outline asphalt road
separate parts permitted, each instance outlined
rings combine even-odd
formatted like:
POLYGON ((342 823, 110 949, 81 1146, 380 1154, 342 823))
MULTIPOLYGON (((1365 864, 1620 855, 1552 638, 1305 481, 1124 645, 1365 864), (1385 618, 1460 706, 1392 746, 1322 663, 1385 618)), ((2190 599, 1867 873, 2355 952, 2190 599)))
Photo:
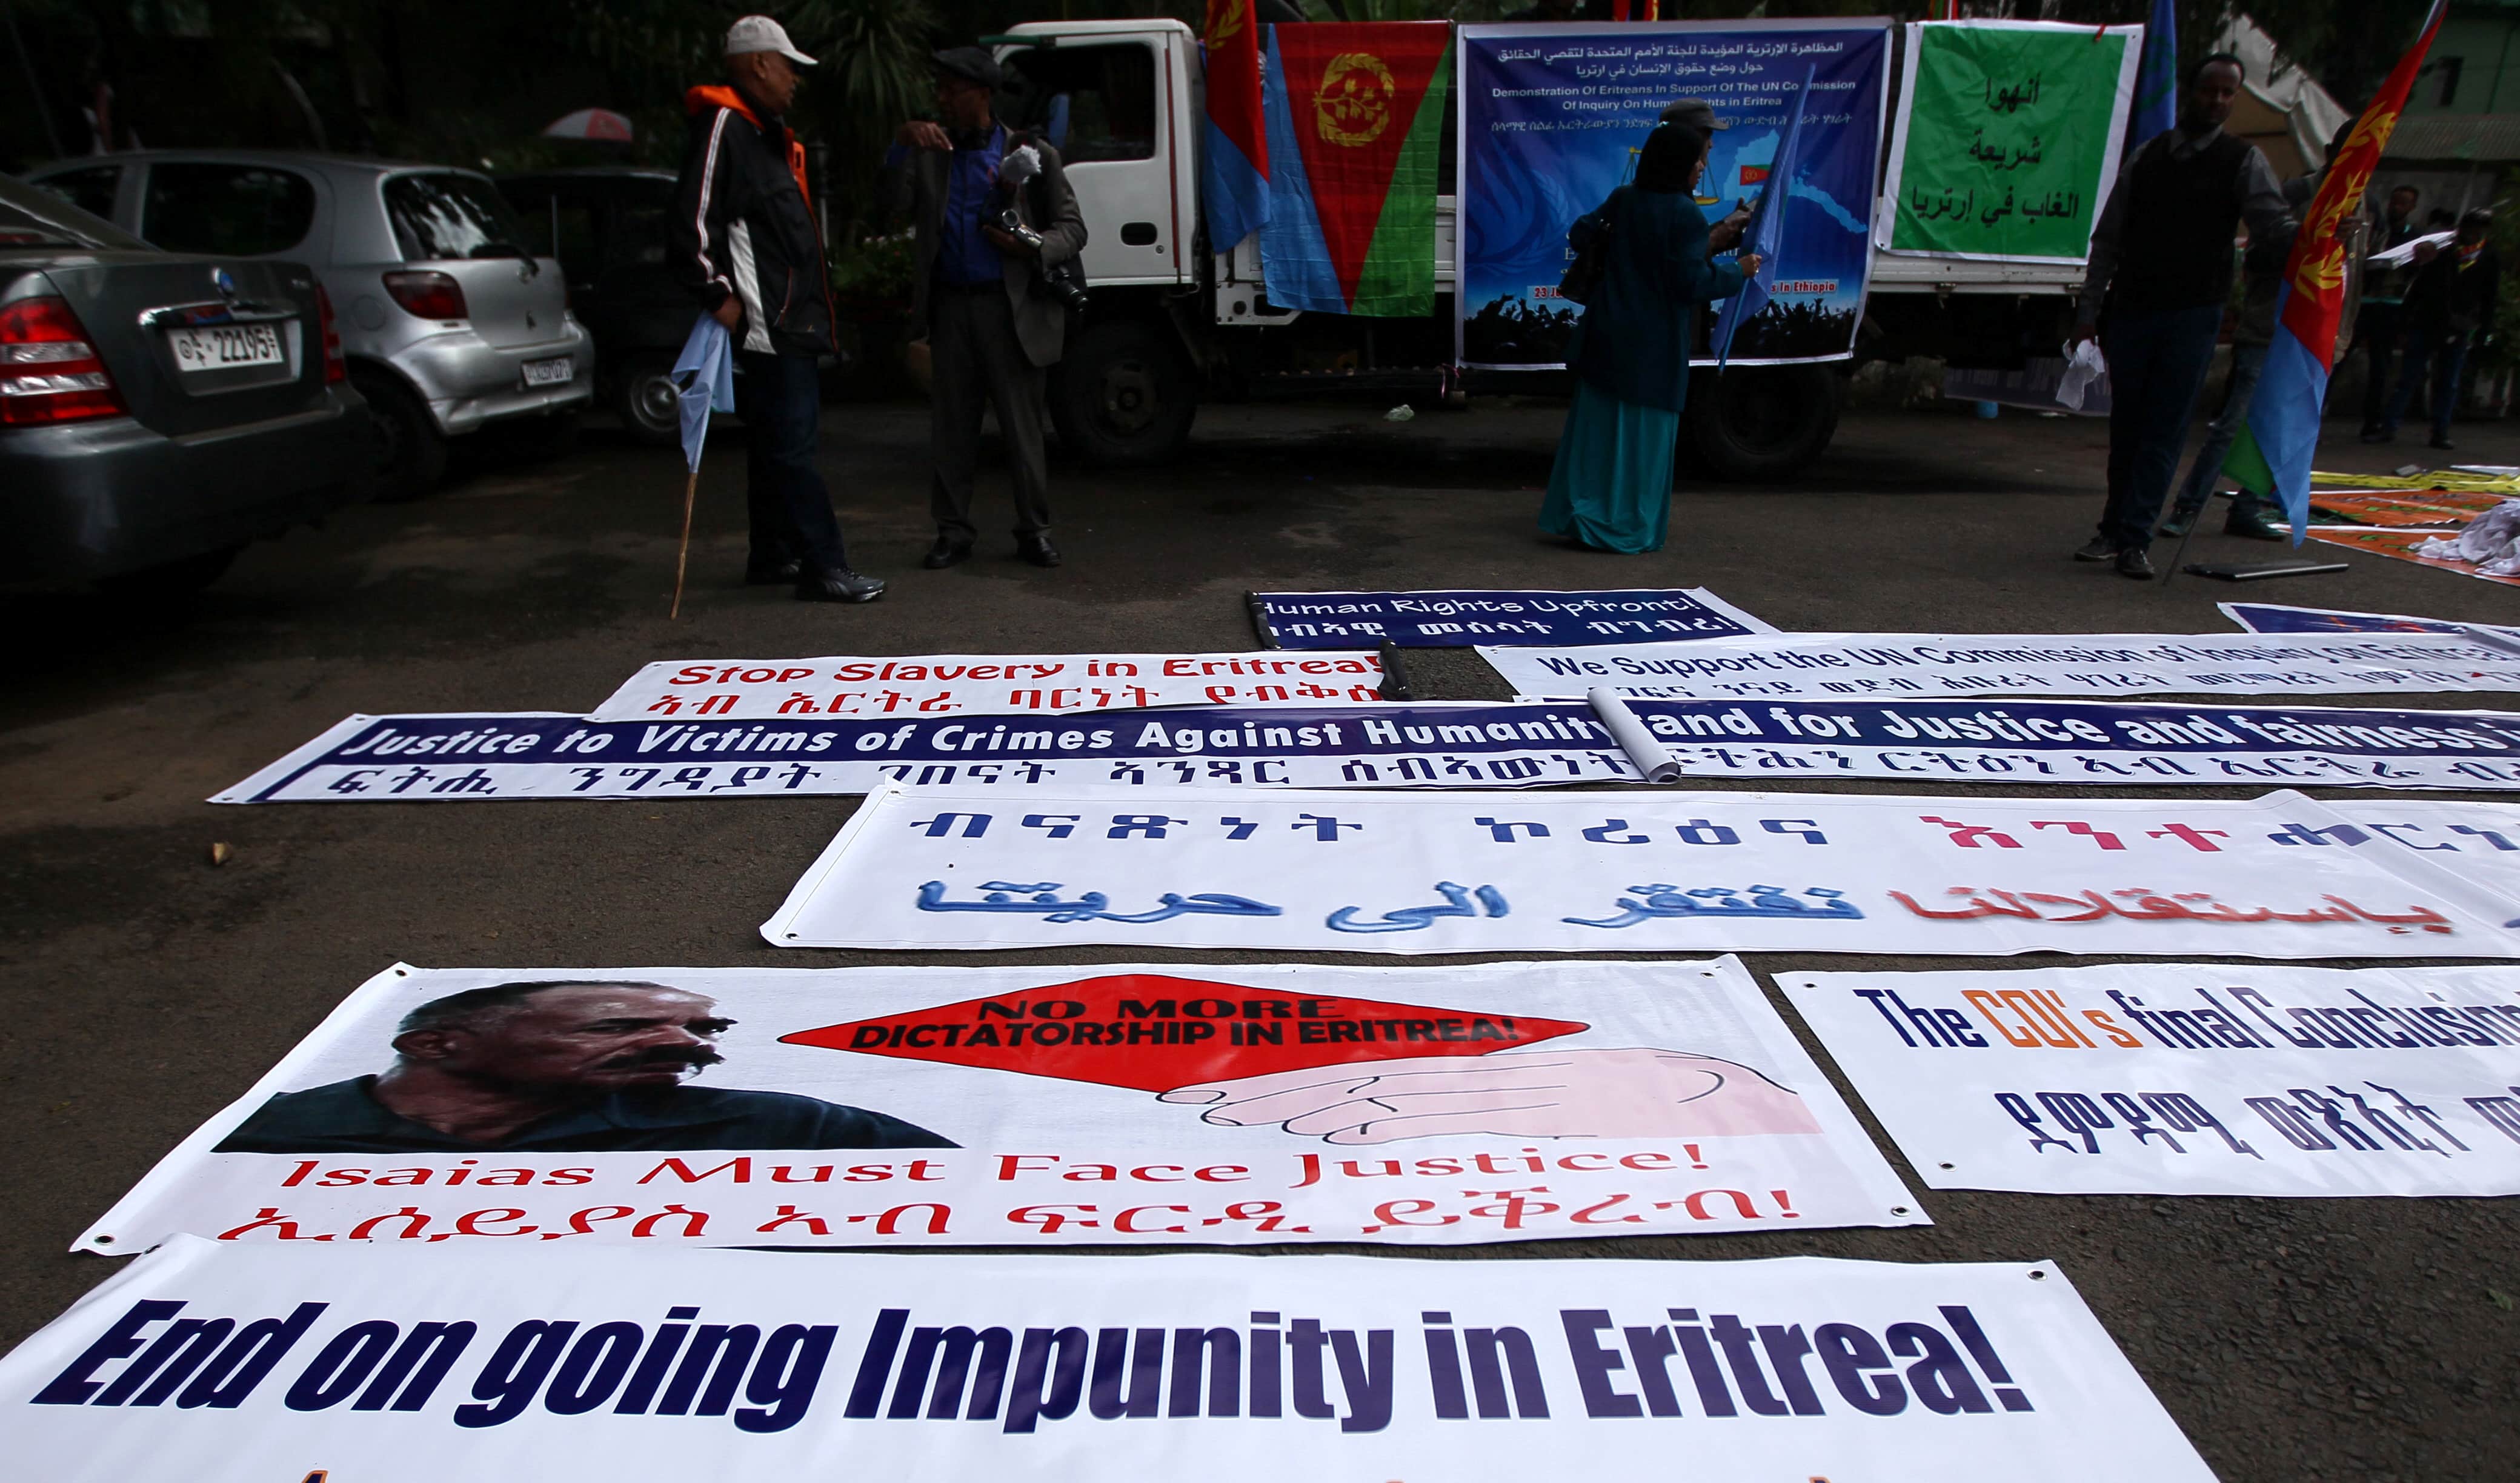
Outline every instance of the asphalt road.
MULTIPOLYGON (((846 965, 894 955, 771 950, 754 929, 854 805, 843 798, 220 809, 198 801, 353 711, 588 709, 643 662, 670 656, 1251 648, 1239 594, 1252 588, 1704 585, 1785 629, 2215 632, 2230 597, 2511 622, 2513 590, 2363 556, 2347 574, 2256 585, 2137 584, 2066 560, 2098 514, 2106 432, 2092 422, 1922 413, 1851 415, 1829 456, 1788 486, 1683 488, 1664 553, 1617 559, 1543 545, 1532 528, 1560 410, 1546 403, 1490 402, 1395 425, 1362 402, 1211 409, 1177 468, 1116 475, 1054 467, 1062 570, 1025 567, 994 531, 965 567, 925 573, 924 408, 913 403, 830 408, 824 450, 857 565, 894 581, 881 603, 843 610, 743 587, 740 434, 723 428, 705 479, 685 621, 666 622, 681 466, 593 431, 577 454, 540 467, 477 461, 426 503, 364 508, 259 549, 180 616, 135 611, 89 597, 0 600, 16 652, 0 717, 0 1101, 10 1219, 0 1225, 0 1343, 15 1342, 114 1269, 66 1244, 185 1133, 239 1095, 352 986, 394 959, 427 966, 846 965)), ((1490 1246, 1432 1253, 1478 1260, 1591 1253, 1702 1260, 1810 1253, 1902 1261, 2055 1258, 2225 1479, 2473 1479, 2520 1476, 2520 1279, 2511 1201, 2079 1198, 1929 1191, 1934 1228, 1490 1246)), ((1412 656, 1421 695, 1468 698, 1508 693, 1466 650, 1412 656)), ((1756 969, 1989 966, 1966 961, 1766 955, 1756 969)), ((2520 463, 2520 430, 2462 427, 2461 460, 2520 463)), ((2425 454, 2357 447, 2340 422, 2325 466, 2374 471, 2425 454)), ((2200 536, 2199 554, 2258 560, 2275 548, 2200 536)), ((1006 513, 1001 474, 984 464, 983 526, 1006 513)), ((1238 957, 1132 951, 1138 961, 1238 957)))

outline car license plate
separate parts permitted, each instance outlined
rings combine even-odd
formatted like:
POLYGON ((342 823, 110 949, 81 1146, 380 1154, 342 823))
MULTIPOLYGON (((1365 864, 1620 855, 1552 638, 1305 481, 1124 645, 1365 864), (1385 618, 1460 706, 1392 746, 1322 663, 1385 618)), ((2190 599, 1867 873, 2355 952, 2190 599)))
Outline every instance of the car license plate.
POLYGON ((283 363, 284 357, 278 327, 272 323, 169 330, 167 339, 179 370, 188 374, 283 363))
POLYGON ((573 380, 574 368, 570 358, 561 357, 523 363, 523 384, 528 387, 566 384, 573 380))

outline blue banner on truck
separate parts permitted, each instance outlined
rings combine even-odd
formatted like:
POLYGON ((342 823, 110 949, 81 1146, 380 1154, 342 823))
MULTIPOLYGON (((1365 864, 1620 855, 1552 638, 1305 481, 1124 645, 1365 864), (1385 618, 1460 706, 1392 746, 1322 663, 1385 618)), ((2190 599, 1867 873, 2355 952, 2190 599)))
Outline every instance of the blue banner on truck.
POLYGON ((1783 228, 1771 300, 1735 334, 1732 363, 1822 361, 1849 357, 1868 277, 1876 166, 1880 157, 1889 35, 1884 26, 1822 20, 1562 25, 1463 26, 1461 31, 1458 262, 1459 355, 1464 364, 1496 370, 1562 367, 1581 307, 1556 296, 1568 261, 1567 230, 1634 175, 1634 158, 1664 107, 1680 99, 1704 99, 1727 128, 1716 134, 1696 200, 1711 222, 1765 193, 1807 71, 1813 76, 1792 179, 1778 194, 1783 228))

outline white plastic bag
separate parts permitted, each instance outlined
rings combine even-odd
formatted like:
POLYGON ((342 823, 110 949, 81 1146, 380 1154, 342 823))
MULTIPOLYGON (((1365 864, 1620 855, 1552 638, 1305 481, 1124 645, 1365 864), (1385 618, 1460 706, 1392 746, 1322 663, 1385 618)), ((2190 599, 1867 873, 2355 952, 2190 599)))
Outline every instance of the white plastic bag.
POLYGON ((2066 366, 2056 389, 2056 401, 2065 408, 2080 411, 2091 383, 2106 374, 2106 363, 2096 339, 2087 339, 2066 349, 2066 366))
POLYGON ((2481 574, 2503 575, 2520 572, 2520 501, 2506 501, 2478 516, 2454 535, 2435 538, 2418 543, 2411 554, 2427 559, 2454 561, 2478 565, 2481 574))

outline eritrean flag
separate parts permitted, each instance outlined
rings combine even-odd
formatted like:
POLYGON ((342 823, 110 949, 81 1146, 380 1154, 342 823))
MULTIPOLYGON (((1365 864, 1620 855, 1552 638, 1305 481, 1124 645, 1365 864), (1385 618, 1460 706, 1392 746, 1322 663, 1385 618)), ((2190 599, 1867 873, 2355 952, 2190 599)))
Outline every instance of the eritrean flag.
POLYGON ((1431 313, 1434 293, 1434 236, 1441 114, 1449 71, 1451 27, 1447 22, 1273 24, 1265 93, 1271 173, 1270 207, 1262 238, 1265 288, 1271 302, 1283 307, 1358 315, 1418 316, 1431 313))
POLYGON ((1253 21, 1252 0, 1209 0, 1203 40, 1206 60, 1206 111, 1204 180, 1209 250, 1226 253, 1266 223, 1270 213, 1270 165, 1262 98, 1262 62, 1258 27, 1253 21))
POLYGON ((2278 496, 2290 519, 2295 547, 2305 540, 2310 503, 2310 478, 2345 299, 2346 262, 2338 232, 2359 210, 2369 180, 2402 112, 2424 57, 2444 18, 2447 0, 2435 0, 2417 39, 2400 60, 2328 166, 2319 189, 2304 215, 2285 266, 2274 336, 2242 430, 2224 464, 2224 472, 2247 489, 2278 496))

